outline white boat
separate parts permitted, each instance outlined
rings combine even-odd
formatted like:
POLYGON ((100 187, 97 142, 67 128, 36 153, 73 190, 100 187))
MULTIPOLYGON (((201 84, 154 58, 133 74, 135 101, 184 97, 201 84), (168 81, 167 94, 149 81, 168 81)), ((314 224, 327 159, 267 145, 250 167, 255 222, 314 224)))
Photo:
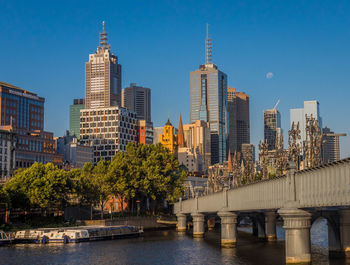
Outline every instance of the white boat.
POLYGON ((89 234, 87 230, 81 229, 61 229, 59 230, 54 230, 43 234, 43 236, 45 243, 76 243, 80 242, 89 241, 89 234))
POLYGON ((5 232, 0 230, 0 246, 9 244, 10 242, 11 244, 11 240, 10 238, 5 232))

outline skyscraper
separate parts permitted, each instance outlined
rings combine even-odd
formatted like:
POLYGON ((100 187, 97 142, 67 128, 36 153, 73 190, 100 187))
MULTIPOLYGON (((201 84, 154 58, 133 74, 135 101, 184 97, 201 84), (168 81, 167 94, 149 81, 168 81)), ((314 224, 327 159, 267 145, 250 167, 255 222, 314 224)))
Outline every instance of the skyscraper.
POLYGON ((137 118, 141 120, 146 120, 147 122, 151 122, 151 90, 148 88, 140 86, 136 86, 136 83, 131 83, 129 87, 124 88, 122 91, 122 107, 126 108, 135 112, 136 112, 137 118))
POLYGON ((265 110, 264 113, 264 139, 267 140, 268 146, 268 150, 274 150, 276 146, 276 140, 280 133, 281 134, 282 134, 281 125, 281 116, 279 111, 274 108, 273 109, 265 110))
POLYGON ((326 127, 324 129, 323 127, 323 132, 322 155, 322 159, 323 163, 328 163, 340 160, 340 148, 339 137, 342 136, 346 136, 346 134, 342 133, 335 133, 330 130, 330 128, 326 127))
POLYGON ((107 33, 105 31, 105 24, 103 21, 103 31, 100 35, 100 44, 95 53, 89 55, 89 62, 85 63, 85 108, 104 108, 112 106, 121 106, 121 66, 118 62, 118 57, 111 53, 109 44, 108 43, 107 33))
POLYGON ((191 124, 198 120, 201 120, 209 123, 211 134, 211 164, 222 163, 227 160, 226 149, 226 145, 228 133, 227 100, 227 75, 219 70, 217 66, 212 63, 211 54, 211 40, 208 33, 208 25, 207 27, 206 50, 206 64, 200 65, 199 69, 190 73, 191 109, 190 118, 191 124))
POLYGON ((85 108, 84 99, 74 99, 72 105, 70 105, 70 131, 69 129, 70 135, 75 135, 79 140, 80 136, 80 110, 85 108))
POLYGON ((232 158, 235 151, 240 152, 242 151, 242 144, 250 144, 250 125, 249 102, 249 96, 243 92, 237 92, 235 88, 228 87, 227 92, 228 102, 229 124, 229 148, 232 158))
POLYGON ((321 129, 322 129, 322 119, 320 115, 320 111, 319 102, 315 100, 311 100, 313 101, 304 101, 304 108, 294 109, 290 109, 290 126, 291 128, 293 121, 296 125, 299 121, 299 126, 301 133, 300 132, 301 139, 297 142, 302 144, 302 142, 306 140, 306 120, 305 115, 309 116, 308 117, 312 115, 318 122, 321 129))

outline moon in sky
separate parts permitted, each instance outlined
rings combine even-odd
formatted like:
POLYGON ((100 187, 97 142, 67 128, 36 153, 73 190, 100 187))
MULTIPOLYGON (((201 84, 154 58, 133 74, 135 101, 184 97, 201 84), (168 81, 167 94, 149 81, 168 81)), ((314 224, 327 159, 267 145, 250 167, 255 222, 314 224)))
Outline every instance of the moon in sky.
POLYGON ((266 78, 269 79, 273 78, 274 74, 272 72, 268 72, 266 75, 266 78))

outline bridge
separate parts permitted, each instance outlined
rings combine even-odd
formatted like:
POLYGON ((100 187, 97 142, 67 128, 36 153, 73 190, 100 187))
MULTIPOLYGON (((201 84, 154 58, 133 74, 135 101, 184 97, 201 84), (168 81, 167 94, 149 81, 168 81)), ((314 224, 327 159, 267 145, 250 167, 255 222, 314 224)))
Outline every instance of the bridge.
POLYGON ((350 257, 350 158, 306 170, 296 171, 295 162, 288 162, 286 175, 230 189, 224 189, 223 191, 186 200, 179 200, 174 206, 174 212, 177 217, 177 228, 180 233, 186 231, 187 220, 192 217, 193 229, 193 237, 203 237, 205 233, 205 219, 208 219, 208 229, 214 224, 209 217, 218 215, 221 220, 221 246, 226 247, 234 247, 237 239, 237 222, 244 216, 249 216, 253 222, 253 234, 270 241, 276 241, 276 220, 279 215, 282 219, 285 232, 286 263, 311 263, 310 228, 313 222, 320 217, 327 219, 329 248, 329 253, 350 257))

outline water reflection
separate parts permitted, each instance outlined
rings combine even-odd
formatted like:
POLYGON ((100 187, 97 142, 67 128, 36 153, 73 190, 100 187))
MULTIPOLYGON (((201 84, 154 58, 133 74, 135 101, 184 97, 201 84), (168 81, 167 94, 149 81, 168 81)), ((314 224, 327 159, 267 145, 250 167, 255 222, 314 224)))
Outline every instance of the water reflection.
MULTIPOLYGON (((239 232, 236 248, 220 248, 220 231, 216 230, 207 233, 205 238, 194 238, 189 234, 179 234, 175 231, 146 232, 144 237, 139 238, 109 241, 92 242, 64 245, 18 245, 0 248, 0 264, 96 264, 100 265, 113 264, 234 264, 248 265, 253 264, 265 265, 284 264, 284 231, 280 224, 277 228, 277 235, 278 241, 274 243, 261 242, 248 233, 239 232)), ((337 265, 350 264, 350 259, 328 260, 327 225, 325 220, 317 220, 312 227, 311 232, 312 244, 312 256, 313 264, 324 264, 337 265)))

